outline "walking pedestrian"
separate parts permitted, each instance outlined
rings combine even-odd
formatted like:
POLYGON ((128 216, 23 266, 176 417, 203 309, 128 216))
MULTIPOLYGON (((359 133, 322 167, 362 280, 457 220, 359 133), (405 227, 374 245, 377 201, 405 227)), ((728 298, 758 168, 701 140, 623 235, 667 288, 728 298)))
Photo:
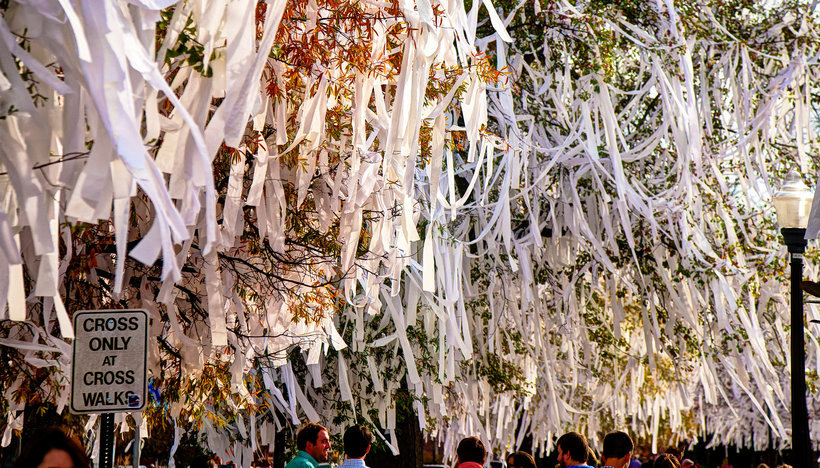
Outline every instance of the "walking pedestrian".
POLYGON ((364 461, 364 459, 369 452, 372 440, 372 436, 371 432, 367 427, 360 425, 355 425, 348 428, 343 436, 344 450, 346 458, 338 468, 368 468, 364 461))
POLYGON ((507 468, 537 468, 533 457, 529 453, 522 451, 516 451, 508 456, 507 461, 507 468))
POLYGON ((460 441, 457 448, 458 468, 482 468, 486 459, 487 452, 482 441, 476 437, 467 437, 460 441))
POLYGON ((556 443, 558 454, 558 462, 561 468, 591 468, 587 463, 588 455, 590 450, 586 439, 582 434, 575 432, 570 432, 561 436, 556 443))
POLYGON ((14 468, 90 468, 90 461, 81 445, 60 428, 51 428, 43 431, 28 443, 15 463, 14 468))
POLYGON ((681 468, 681 465, 678 459, 674 454, 670 453, 663 453, 658 456, 654 461, 653 468, 681 468))
POLYGON ((318 468, 319 463, 324 463, 328 461, 330 446, 329 434, 326 428, 318 424, 310 423, 306 423, 297 433, 297 447, 299 451, 295 457, 287 464, 285 468, 318 468))
POLYGON ((629 466, 634 446, 633 442, 627 433, 620 431, 616 431, 610 433, 605 436, 603 441, 602 462, 605 468, 624 468, 629 466))

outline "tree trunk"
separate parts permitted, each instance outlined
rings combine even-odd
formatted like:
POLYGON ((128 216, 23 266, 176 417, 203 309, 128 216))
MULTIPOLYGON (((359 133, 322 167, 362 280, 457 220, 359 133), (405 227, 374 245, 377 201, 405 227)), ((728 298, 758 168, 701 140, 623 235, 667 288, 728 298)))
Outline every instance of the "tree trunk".
POLYGON ((397 422, 396 435, 397 441, 390 441, 397 446, 400 453, 397 457, 391 454, 389 448, 377 449, 372 449, 366 458, 366 464, 371 468, 421 468, 423 463, 423 437, 419 425, 417 416, 411 404, 402 404, 397 401, 397 422))

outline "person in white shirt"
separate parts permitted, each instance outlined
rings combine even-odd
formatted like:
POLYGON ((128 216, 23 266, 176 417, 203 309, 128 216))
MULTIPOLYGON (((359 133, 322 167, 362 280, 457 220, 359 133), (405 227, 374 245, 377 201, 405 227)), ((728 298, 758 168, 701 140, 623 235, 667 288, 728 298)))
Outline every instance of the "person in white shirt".
POLYGON ((629 435, 621 431, 611 432, 605 436, 603 442, 602 461, 605 468, 621 468, 628 467, 634 447, 634 445, 629 435))
POLYGON ((364 461, 365 456, 369 453, 372 437, 371 431, 367 427, 360 425, 355 425, 348 428, 345 432, 343 437, 344 451, 347 457, 338 468, 368 468, 364 461))

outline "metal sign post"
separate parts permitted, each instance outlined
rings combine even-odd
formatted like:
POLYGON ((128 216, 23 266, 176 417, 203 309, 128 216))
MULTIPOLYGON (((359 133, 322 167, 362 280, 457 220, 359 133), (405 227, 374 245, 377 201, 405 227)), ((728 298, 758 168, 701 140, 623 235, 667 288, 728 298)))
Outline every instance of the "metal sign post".
POLYGON ((132 451, 132 464, 133 468, 139 468, 140 464, 141 437, 140 436, 139 429, 135 429, 135 437, 132 443, 133 444, 132 451))
POLYGON ((98 310, 77 312, 74 316, 75 341, 74 339, 70 408, 72 412, 80 414, 101 413, 100 432, 100 468, 112 468, 114 460, 114 413, 140 411, 145 408, 147 400, 147 366, 148 316, 145 310, 98 310))
POLYGON ((115 435, 114 418, 114 413, 105 413, 101 415, 100 430, 100 457, 99 468, 113 468, 115 452, 114 439, 115 435))

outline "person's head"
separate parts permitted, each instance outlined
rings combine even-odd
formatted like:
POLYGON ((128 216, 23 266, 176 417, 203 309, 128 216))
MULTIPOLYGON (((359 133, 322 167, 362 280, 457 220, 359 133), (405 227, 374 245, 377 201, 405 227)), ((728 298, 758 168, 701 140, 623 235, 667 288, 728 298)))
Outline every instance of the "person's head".
POLYGON ((62 430, 58 428, 49 428, 39 434, 27 444, 16 461, 14 468, 90 468, 90 461, 81 445, 74 439, 70 437, 62 430))
POLYGON ((681 468, 680 462, 679 462, 677 457, 672 454, 668 453, 664 453, 659 455, 654 461, 653 468, 681 468))
POLYGON ((603 450, 602 455, 604 463, 615 466, 613 463, 617 463, 619 467, 626 465, 631 457, 634 446, 632 441, 627 433, 620 431, 614 431, 605 436, 603 442, 603 450))
POLYGON ((533 457, 529 453, 522 451, 518 451, 509 455, 507 459, 507 468, 537 468, 533 457))
POLYGON ((476 437, 468 437, 461 440, 457 448, 458 463, 475 462, 483 465, 486 459, 487 452, 482 441, 476 437))
POLYGON ((558 459, 559 465, 563 468, 574 465, 585 463, 587 458, 589 448, 586 439, 583 435, 576 432, 570 432, 561 436, 557 442, 558 459))
POLYGON ((367 427, 360 425, 355 425, 348 428, 344 434, 343 438, 345 455, 349 458, 356 459, 364 458, 369 451, 372 439, 371 431, 367 427))
MULTIPOLYGON (((694 467, 696 466, 694 461, 690 459, 682 459, 681 464, 682 468, 689 468, 694 467)), ((761 464, 764 466, 759 466, 756 468, 769 468, 766 464, 761 464)))
POLYGON ((297 432, 297 448, 309 454, 317 461, 321 463, 326 462, 329 456, 330 444, 329 434, 326 428, 318 424, 311 423, 307 423, 297 432))
POLYGON ((677 448, 673 446, 669 446, 665 451, 666 454, 669 454, 674 456, 679 462, 682 458, 682 452, 677 448))
POLYGON ((194 458, 191 462, 188 468, 212 468, 214 465, 210 456, 206 455, 201 455, 194 458))

